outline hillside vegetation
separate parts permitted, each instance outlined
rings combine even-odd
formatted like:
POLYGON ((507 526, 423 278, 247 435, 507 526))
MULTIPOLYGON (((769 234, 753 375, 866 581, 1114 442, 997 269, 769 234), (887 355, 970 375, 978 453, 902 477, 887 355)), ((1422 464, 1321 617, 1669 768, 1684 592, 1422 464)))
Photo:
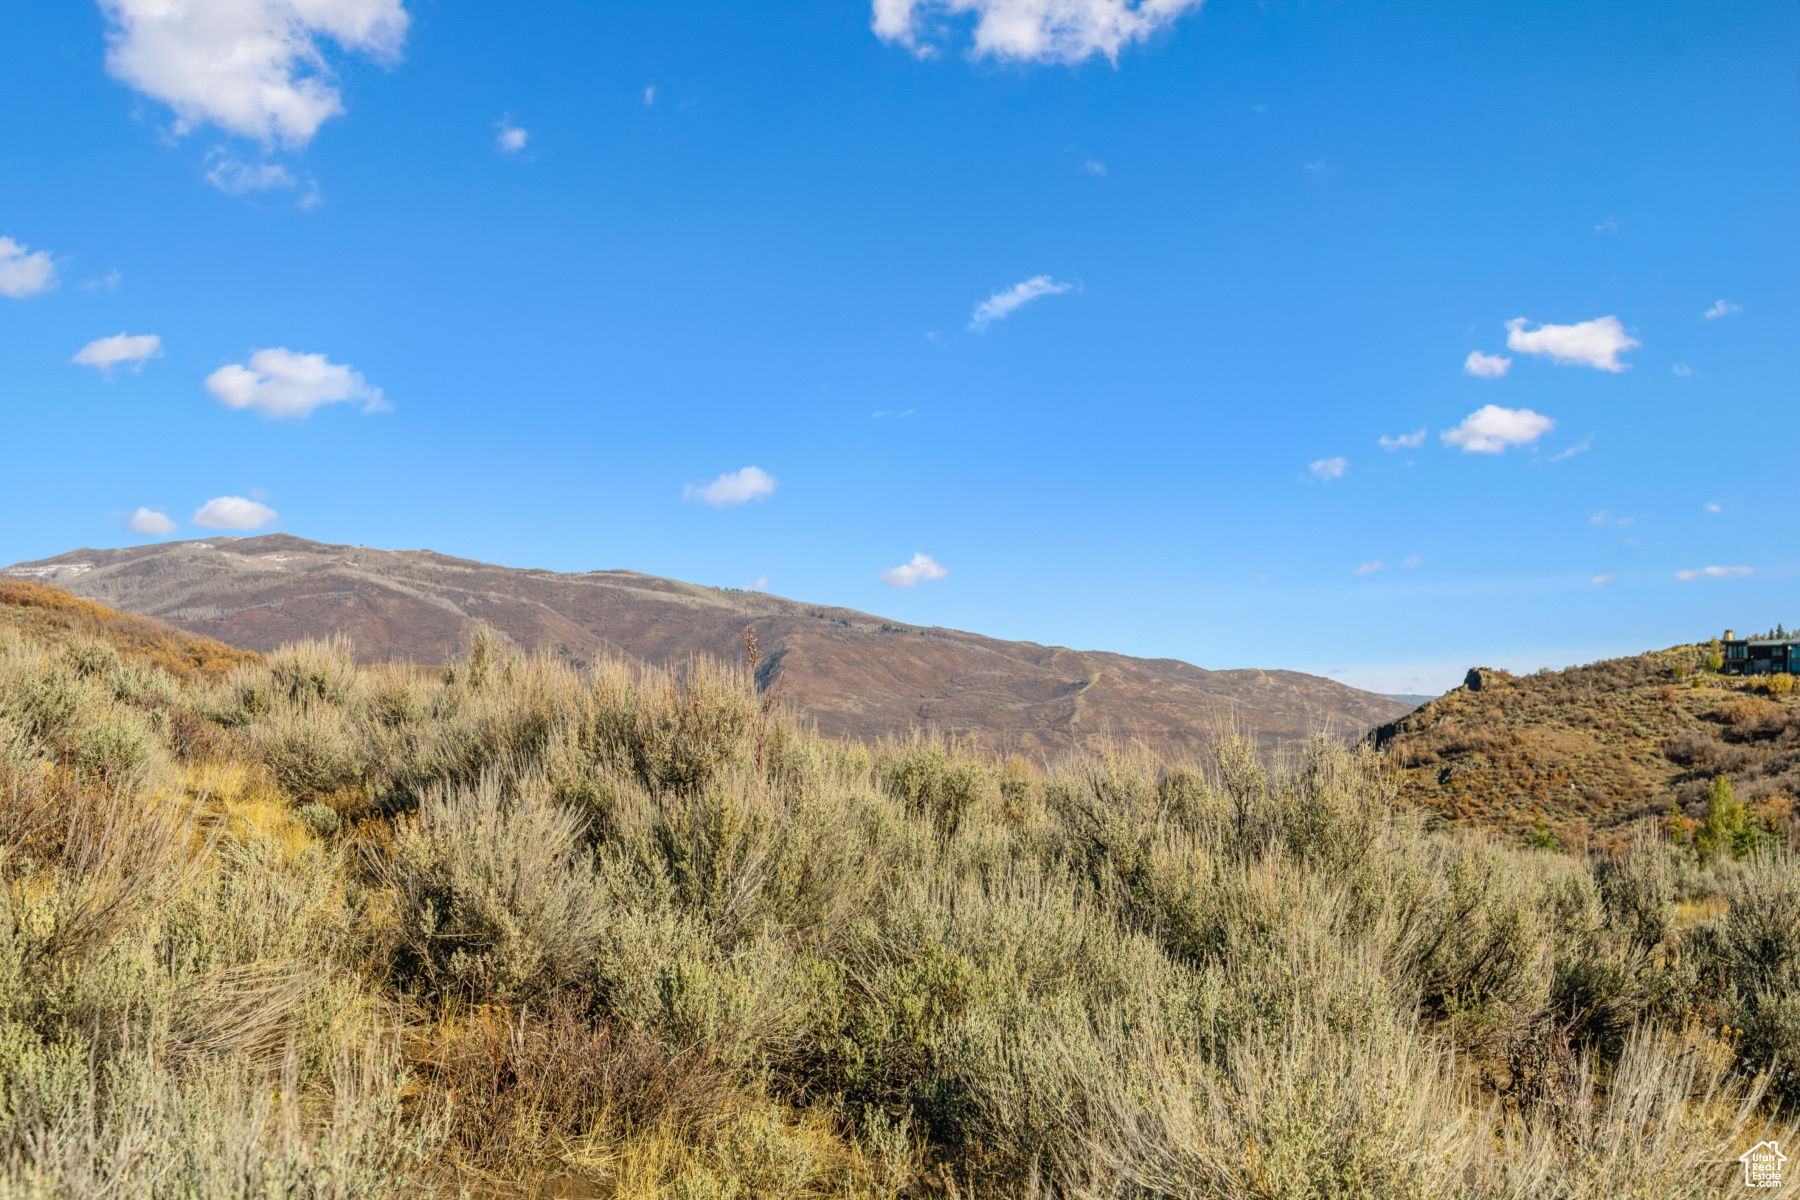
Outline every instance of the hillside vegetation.
POLYGON ((1789 677, 1722 677, 1705 669, 1706 647, 1689 646, 1516 678, 1505 671, 1471 671, 1471 680, 1373 735, 1396 770, 1401 799, 1451 821, 1467 822, 1519 836, 1553 837, 1565 844, 1622 845, 1639 819, 1668 817, 1675 810, 1687 819, 1702 819, 1718 778, 1727 778, 1751 818, 1767 828, 1787 828, 1800 792, 1800 699, 1789 677))
POLYGON ((1162 764, 1126 748, 1038 767, 979 759, 930 741, 869 745, 819 738, 728 669, 698 661, 677 672, 507 657, 488 639, 443 673, 356 667, 343 643, 291 646, 215 681, 181 681, 111 640, 104 622, 87 639, 0 635, 0 1194, 35 1197, 375 1197, 390 1195, 725 1197, 1698 1197, 1736 1191, 1737 1154, 1760 1139, 1800 1134, 1781 1106, 1800 1058, 1800 878, 1785 847, 1754 844, 1708 854, 1646 836, 1611 858, 1517 848, 1468 830, 1433 831, 1399 805, 1376 754, 1321 739, 1274 775, 1246 741, 1225 737, 1201 764, 1162 764))
POLYGON ((176 628, 161 621, 126 614, 75 596, 64 589, 29 580, 0 578, 0 628, 52 645, 101 638, 135 660, 168 673, 180 681, 220 681, 235 668, 261 660, 259 654, 176 628))
POLYGON ((693 657, 741 658, 746 630, 754 626, 761 650, 756 682, 830 735, 879 741, 926 727, 980 744, 990 752, 1052 757, 1121 736, 1177 757, 1205 752, 1214 726, 1227 719, 1271 748, 1329 730, 1361 732, 1405 713, 1409 706, 1314 675, 1282 670, 1206 670, 1187 663, 996 639, 958 630, 913 625, 845 608, 804 603, 761 592, 705 587, 628 571, 561 572, 504 567, 422 550, 388 551, 270 534, 79 551, 0 570, 1 575, 61 585, 88 599, 264 652, 301 641, 348 635, 360 662, 447 663, 465 654, 478 626, 523 653, 549 653, 580 669, 619 657, 677 669, 693 657))

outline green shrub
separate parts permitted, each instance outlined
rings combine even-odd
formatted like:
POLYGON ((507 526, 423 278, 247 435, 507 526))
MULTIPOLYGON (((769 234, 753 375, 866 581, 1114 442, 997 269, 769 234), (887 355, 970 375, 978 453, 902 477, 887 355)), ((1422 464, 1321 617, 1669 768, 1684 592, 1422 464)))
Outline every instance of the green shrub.
POLYGON ((920 739, 890 752, 877 767, 877 773, 887 791, 912 814, 933 821, 944 837, 953 837, 966 815, 998 793, 998 783, 993 772, 976 761, 954 761, 948 746, 920 739))
POLYGON ((1663 842, 1642 838, 1623 855, 1599 860, 1594 867, 1594 877, 1606 911, 1607 923, 1645 953, 1666 942, 1672 931, 1679 865, 1663 842))
POLYGON ((1772 1067, 1783 1088, 1792 1088, 1800 1076, 1800 934, 1800 866, 1786 850, 1770 850, 1753 855, 1727 877, 1723 890, 1728 909, 1703 943, 1725 977, 1728 1023, 1741 1032, 1738 1048, 1747 1068, 1755 1072, 1772 1067))
POLYGON ((347 638, 339 636, 323 641, 307 641, 283 646, 268 657, 262 668, 266 673, 270 690, 278 702, 295 705, 321 702, 331 705, 347 704, 356 692, 358 678, 352 645, 347 638))
POLYGON ((1730 776, 1714 776, 1708 796, 1705 817, 1686 838, 1703 865, 1726 858, 1742 860, 1764 846, 1774 844, 1777 834, 1771 825, 1758 821, 1736 797, 1730 776))
POLYGON ((758 752, 757 729, 765 725, 762 708, 747 678, 734 671, 697 659, 678 672, 611 664, 598 670, 580 724, 580 743, 599 759, 629 770, 650 791, 693 791, 704 787, 726 764, 751 762, 758 752))
POLYGON ((539 781, 506 782, 492 773, 475 786, 442 785, 425 794, 416 812, 398 822, 386 878, 398 897, 404 928, 398 965, 403 976, 428 992, 460 994, 476 999, 518 1000, 548 993, 583 978, 593 960, 605 916, 599 886, 582 845, 580 818, 552 804, 539 781))
POLYGON ((297 801, 307 802, 351 786, 363 780, 366 762, 341 710, 317 703, 284 708, 256 723, 251 730, 251 746, 285 792, 297 801))

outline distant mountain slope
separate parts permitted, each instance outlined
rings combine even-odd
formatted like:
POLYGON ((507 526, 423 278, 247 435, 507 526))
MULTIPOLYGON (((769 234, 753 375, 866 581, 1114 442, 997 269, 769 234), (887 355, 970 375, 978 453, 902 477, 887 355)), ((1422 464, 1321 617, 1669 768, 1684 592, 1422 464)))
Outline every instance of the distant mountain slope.
POLYGON ((500 567, 425 551, 381 551, 273 535, 71 553, 6 569, 5 575, 46 581, 124 611, 145 614, 248 649, 269 650, 284 642, 342 632, 352 637, 363 659, 442 663, 462 653, 475 626, 486 623, 524 649, 553 651, 578 664, 617 654, 664 664, 700 654, 742 662, 744 629, 754 624, 762 654, 758 682, 815 719, 824 733, 881 738, 928 726, 972 736, 994 748, 1027 752, 1063 750, 1104 735, 1140 739, 1176 758, 1202 749, 1217 728, 1226 723, 1275 744, 1326 729, 1353 736, 1407 711, 1403 704, 1329 680, 1292 671, 1209 671, 1184 663, 1005 641, 957 631, 900 624, 853 610, 812 605, 763 594, 702 587, 625 571, 572 574, 500 567))
POLYGON ((1692 686, 1700 649, 1684 647, 1517 678, 1503 671, 1471 671, 1471 681, 1371 734, 1399 772, 1402 796, 1450 820, 1467 820, 1525 835, 1540 820, 1567 843, 1616 840, 1637 817, 1664 815, 1676 804, 1698 816, 1714 775, 1732 775, 1738 796, 1760 811, 1787 817, 1800 790, 1800 704, 1792 693, 1777 697, 1758 681, 1701 676, 1701 686, 1692 686))

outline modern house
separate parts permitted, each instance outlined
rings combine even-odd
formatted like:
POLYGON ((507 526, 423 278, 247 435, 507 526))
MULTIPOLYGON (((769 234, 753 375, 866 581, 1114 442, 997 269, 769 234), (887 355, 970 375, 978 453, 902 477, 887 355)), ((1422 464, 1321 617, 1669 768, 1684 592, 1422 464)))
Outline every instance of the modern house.
POLYGON ((1730 675, 1760 675, 1784 673, 1800 673, 1800 634, 1782 638, 1761 638, 1735 639, 1732 630, 1726 630, 1722 642, 1723 660, 1722 673, 1730 675))

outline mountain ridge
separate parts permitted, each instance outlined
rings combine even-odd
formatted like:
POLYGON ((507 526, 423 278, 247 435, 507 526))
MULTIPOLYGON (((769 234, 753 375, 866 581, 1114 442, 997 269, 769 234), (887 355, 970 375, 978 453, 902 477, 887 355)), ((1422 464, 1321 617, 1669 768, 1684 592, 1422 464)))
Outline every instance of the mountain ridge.
POLYGON ((1273 746, 1326 731, 1352 736, 1405 714, 1403 703, 1302 672, 1250 669, 1211 671, 1174 659, 1153 659, 998 639, 960 630, 912 625, 847 608, 734 589, 711 588, 627 570, 571 573, 497 566, 427 550, 380 550, 275 534, 249 538, 214 538, 111 550, 87 548, 6 568, 1 574, 50 582, 80 596, 248 649, 268 651, 285 642, 340 633, 350 636, 362 661, 448 662, 464 651, 475 628, 485 624, 521 650, 551 652, 581 666, 615 655, 664 665, 698 655, 743 662, 745 629, 756 626, 760 655, 756 681, 816 720, 822 732, 839 736, 896 737, 922 726, 970 738, 1001 751, 1056 752, 1110 738, 1138 739, 1175 758, 1201 753, 1221 728, 1237 728, 1273 746))

